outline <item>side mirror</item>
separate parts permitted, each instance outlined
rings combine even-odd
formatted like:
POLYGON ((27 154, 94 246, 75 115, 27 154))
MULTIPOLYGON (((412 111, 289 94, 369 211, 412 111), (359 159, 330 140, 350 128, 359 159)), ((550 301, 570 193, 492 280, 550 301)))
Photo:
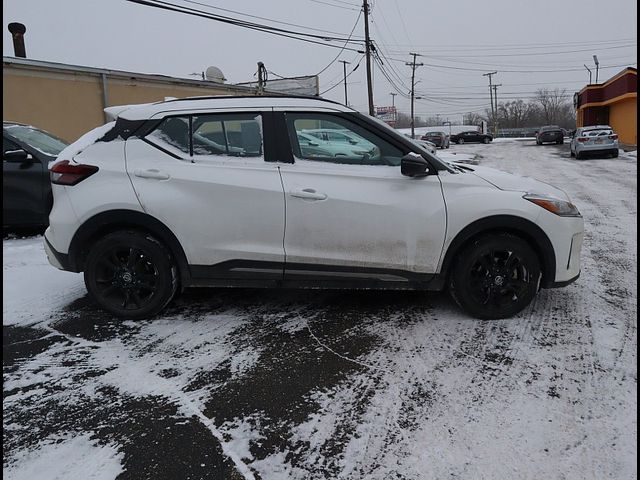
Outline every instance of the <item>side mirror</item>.
POLYGON ((413 177, 419 177, 428 176, 430 173, 430 165, 423 157, 416 153, 411 152, 401 158, 401 173, 406 176, 413 177))
POLYGON ((16 150, 5 151, 3 155, 3 160, 14 163, 23 163, 33 159, 32 158, 31 155, 24 150, 20 149, 16 150))

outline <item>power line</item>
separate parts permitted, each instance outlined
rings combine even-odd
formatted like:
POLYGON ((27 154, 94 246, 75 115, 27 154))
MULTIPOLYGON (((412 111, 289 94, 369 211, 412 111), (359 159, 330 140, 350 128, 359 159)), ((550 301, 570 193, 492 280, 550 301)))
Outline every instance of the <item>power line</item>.
MULTIPOLYGON (((340 3, 346 4, 342 5, 326 2, 328 1, 316 0, 308 0, 315 3, 317 3, 322 4, 334 7, 339 8, 350 10, 356 10, 356 8, 350 8, 346 6, 344 5, 350 5, 348 6, 355 7, 360 7, 357 5, 352 4, 345 2, 337 2, 340 3)), ((336 1, 338 0, 334 0, 332 1, 336 1)))
MULTIPOLYGON (((339 81, 335 84, 327 89, 319 93, 320 97, 321 96, 337 87, 338 86, 342 83, 342 79, 341 81, 339 81)), ((364 58, 364 54, 359 60, 355 67, 347 74, 345 78, 348 78, 351 74, 355 72, 364 58)))
MULTIPOLYGON (((516 70, 500 69, 500 73, 552 73, 561 72, 580 71, 584 68, 582 67, 578 68, 559 69, 541 70, 516 70)), ((431 67, 455 70, 470 71, 474 71, 481 72, 486 69, 475 68, 457 67, 444 65, 425 63, 423 64, 431 67)), ((617 68, 621 67, 630 66, 627 64, 622 64, 618 65, 601 66, 600 69, 609 68, 617 68)), ((398 62, 404 61, 401 59, 391 57, 390 60, 398 62)))
POLYGON ((340 35, 343 33, 337 32, 296 24, 273 19, 254 15, 224 8, 211 5, 193 0, 180 0, 183 2, 202 6, 213 9, 241 15, 252 18, 269 21, 274 23, 302 28, 309 30, 340 35))
POLYGON ((336 37, 324 36, 293 31, 256 23, 248 22, 230 17, 226 17, 196 9, 180 6, 159 0, 125 0, 129 2, 175 12, 199 17, 203 18, 267 33, 310 43, 353 51, 359 51, 358 49, 347 47, 342 47, 325 42, 336 41, 354 43, 360 43, 357 41, 336 37))
MULTIPOLYGON (((345 42, 344 46, 340 50, 336 56, 322 69, 315 75, 318 76, 328 69, 339 57, 342 53, 347 45, 348 42, 345 42)), ((349 34, 348 39, 350 39, 353 34, 362 14, 362 11, 360 11, 355 22, 353 27, 350 33, 349 34)))

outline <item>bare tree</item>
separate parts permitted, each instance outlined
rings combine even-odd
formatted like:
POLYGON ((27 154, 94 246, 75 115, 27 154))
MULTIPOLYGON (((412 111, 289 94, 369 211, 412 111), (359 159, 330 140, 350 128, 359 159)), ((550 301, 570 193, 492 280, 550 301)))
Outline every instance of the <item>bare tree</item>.
POLYGON ((465 125, 480 125, 483 120, 484 122, 485 118, 485 117, 477 113, 471 112, 469 112, 463 116, 463 121, 465 125))
POLYGON ((535 106, 520 99, 518 100, 499 104, 498 109, 498 116, 500 125, 505 128, 520 128, 527 125, 532 118, 535 110, 535 106))
POLYGON ((540 108, 540 109, 544 123, 549 124, 556 124, 563 123, 563 114, 566 114, 566 107, 569 103, 567 99, 568 97, 565 89, 557 89, 552 90, 544 88, 537 90, 534 101, 540 108))

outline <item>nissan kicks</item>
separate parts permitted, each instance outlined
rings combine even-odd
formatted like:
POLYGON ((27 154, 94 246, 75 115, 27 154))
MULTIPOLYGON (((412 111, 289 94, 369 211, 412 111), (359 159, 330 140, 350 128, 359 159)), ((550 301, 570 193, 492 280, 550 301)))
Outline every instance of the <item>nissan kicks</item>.
POLYGON ((220 96, 176 100, 106 109, 115 121, 90 132, 62 152, 50 170, 54 203, 44 241, 49 260, 56 268, 83 273, 87 289, 95 302, 114 315, 133 319, 154 316, 165 308, 180 288, 201 286, 449 290, 456 302, 470 315, 488 320, 512 316, 527 306, 540 288, 563 287, 579 278, 583 217, 562 190, 544 183, 487 168, 447 163, 376 119, 330 101, 305 97, 240 97, 220 96), (299 143, 307 131, 318 130, 345 134, 367 148, 353 148, 336 157, 328 147, 309 151, 299 143))

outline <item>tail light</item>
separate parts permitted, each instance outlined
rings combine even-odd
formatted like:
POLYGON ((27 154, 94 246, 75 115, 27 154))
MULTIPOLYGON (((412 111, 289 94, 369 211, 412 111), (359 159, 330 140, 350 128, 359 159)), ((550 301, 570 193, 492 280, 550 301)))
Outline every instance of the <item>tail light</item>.
POLYGON ((616 134, 611 134, 613 135, 609 135, 609 138, 613 140, 617 140, 618 139, 618 135, 616 134))
POLYGON ((71 186, 75 185, 97 172, 100 169, 96 166, 81 164, 72 164, 67 160, 63 160, 55 163, 50 169, 50 178, 52 183, 60 185, 71 186))
POLYGON ((579 142, 582 142, 583 143, 588 141, 588 138, 586 137, 581 137, 577 138, 578 143, 579 142))

